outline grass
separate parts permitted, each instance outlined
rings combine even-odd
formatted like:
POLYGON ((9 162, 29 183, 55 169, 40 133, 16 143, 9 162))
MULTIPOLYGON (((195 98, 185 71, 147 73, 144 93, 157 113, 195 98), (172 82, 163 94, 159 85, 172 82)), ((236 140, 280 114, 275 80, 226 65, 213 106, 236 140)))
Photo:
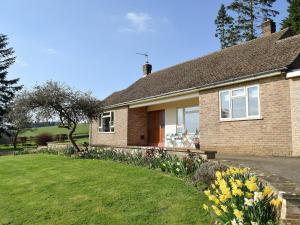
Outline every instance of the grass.
POLYGON ((210 219, 201 209, 202 204, 205 200, 204 196, 200 195, 194 187, 175 177, 169 176, 160 172, 110 161, 73 159, 68 157, 38 154, 39 155, 6 156, 0 157, 0 224, 22 224, 39 225, 52 224, 67 225, 71 224, 124 225, 175 225, 192 224, 203 225, 210 224, 210 219))
POLYGON ((20 144, 18 144, 16 149, 15 150, 13 145, 9 145, 1 144, 0 147, 0 151, 21 151, 27 148, 36 148, 37 146, 33 144, 34 145, 28 145, 24 146, 20 144))
MULTIPOLYGON (((48 133, 52 135, 61 134, 67 134, 68 132, 69 131, 65 128, 60 128, 57 126, 47 126, 43 127, 36 128, 30 129, 28 129, 23 132, 19 135, 20 137, 24 136, 27 137, 36 136, 42 133, 48 133)), ((88 124, 84 123, 86 124, 79 124, 76 130, 75 134, 88 134, 89 132, 88 124)))

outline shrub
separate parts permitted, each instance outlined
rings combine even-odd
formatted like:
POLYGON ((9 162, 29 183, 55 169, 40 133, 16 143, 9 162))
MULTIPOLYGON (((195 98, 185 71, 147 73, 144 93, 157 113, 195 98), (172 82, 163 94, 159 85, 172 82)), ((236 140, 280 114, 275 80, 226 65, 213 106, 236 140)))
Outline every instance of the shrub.
POLYGON ((26 143, 28 138, 24 136, 25 137, 19 137, 19 142, 24 146, 26 143))
POLYGON ((199 165, 199 167, 196 171, 193 177, 193 180, 195 184, 200 183, 198 182, 203 182, 208 185, 210 185, 216 178, 215 174, 216 174, 217 171, 222 171, 220 172, 227 170, 228 167, 218 162, 208 161, 209 162, 205 162, 199 165))
POLYGON ((35 137, 35 141, 37 145, 42 146, 47 145, 47 142, 49 142, 53 141, 52 135, 51 135, 47 133, 43 133, 41 134, 40 134, 35 137))
POLYGON ((248 169, 229 168, 224 172, 216 171, 216 181, 211 185, 209 189, 204 192, 212 204, 211 206, 203 205, 204 209, 208 210, 216 216, 217 220, 223 224, 239 225, 240 224, 249 225, 258 224, 256 225, 278 224, 278 208, 282 201, 276 197, 271 188, 258 181, 257 177, 249 173, 248 169))
POLYGON ((68 155, 68 156, 72 155, 76 152, 74 147, 72 146, 67 147, 69 148, 64 149, 63 154, 68 155))
POLYGON ((54 140, 59 142, 63 142, 67 140, 68 139, 67 134, 57 134, 54 136, 54 140))

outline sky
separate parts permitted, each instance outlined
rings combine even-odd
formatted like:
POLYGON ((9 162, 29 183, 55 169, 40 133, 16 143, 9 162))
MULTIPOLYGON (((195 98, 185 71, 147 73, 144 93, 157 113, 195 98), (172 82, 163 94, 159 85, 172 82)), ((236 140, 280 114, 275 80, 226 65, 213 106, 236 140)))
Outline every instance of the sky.
MULTIPOLYGON (((113 92, 127 87, 142 76, 142 66, 146 60, 136 52, 147 52, 154 71, 162 69, 219 50, 219 40, 214 36, 215 30, 214 20, 221 3, 228 4, 230 0, 101 0, 0 0, 1 9, 0 20, 0 33, 8 35, 9 39, 9 46, 14 48, 17 58, 16 62, 10 69, 9 78, 20 78, 20 83, 29 88, 49 80, 53 80, 63 82, 76 89, 83 91, 90 91, 101 100, 113 92)), ((278 30, 280 27, 280 21, 287 16, 287 0, 277 0, 273 7, 281 13, 275 18, 278 30)))

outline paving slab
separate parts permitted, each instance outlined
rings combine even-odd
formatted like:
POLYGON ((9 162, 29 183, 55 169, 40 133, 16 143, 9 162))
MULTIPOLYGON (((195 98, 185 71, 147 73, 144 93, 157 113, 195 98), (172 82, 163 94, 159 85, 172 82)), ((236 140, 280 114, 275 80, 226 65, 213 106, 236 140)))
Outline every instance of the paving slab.
POLYGON ((268 182, 270 182, 278 191, 282 191, 288 193, 296 194, 300 194, 300 158, 278 157, 247 156, 225 155, 217 154, 216 159, 225 163, 236 166, 244 167, 248 167, 258 175, 268 182))

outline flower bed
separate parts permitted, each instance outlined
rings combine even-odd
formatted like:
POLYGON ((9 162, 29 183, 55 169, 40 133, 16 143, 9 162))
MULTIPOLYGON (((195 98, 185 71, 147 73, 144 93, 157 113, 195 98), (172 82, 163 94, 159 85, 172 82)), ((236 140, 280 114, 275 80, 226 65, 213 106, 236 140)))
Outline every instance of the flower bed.
POLYGON ((250 173, 248 169, 229 168, 224 172, 217 172, 215 182, 211 184, 209 189, 204 192, 212 204, 209 206, 203 204, 203 208, 212 212, 221 224, 242 225, 273 225, 278 224, 278 209, 281 204, 281 200, 277 198, 273 191, 269 186, 265 186, 262 182, 258 181, 257 177, 250 173))

